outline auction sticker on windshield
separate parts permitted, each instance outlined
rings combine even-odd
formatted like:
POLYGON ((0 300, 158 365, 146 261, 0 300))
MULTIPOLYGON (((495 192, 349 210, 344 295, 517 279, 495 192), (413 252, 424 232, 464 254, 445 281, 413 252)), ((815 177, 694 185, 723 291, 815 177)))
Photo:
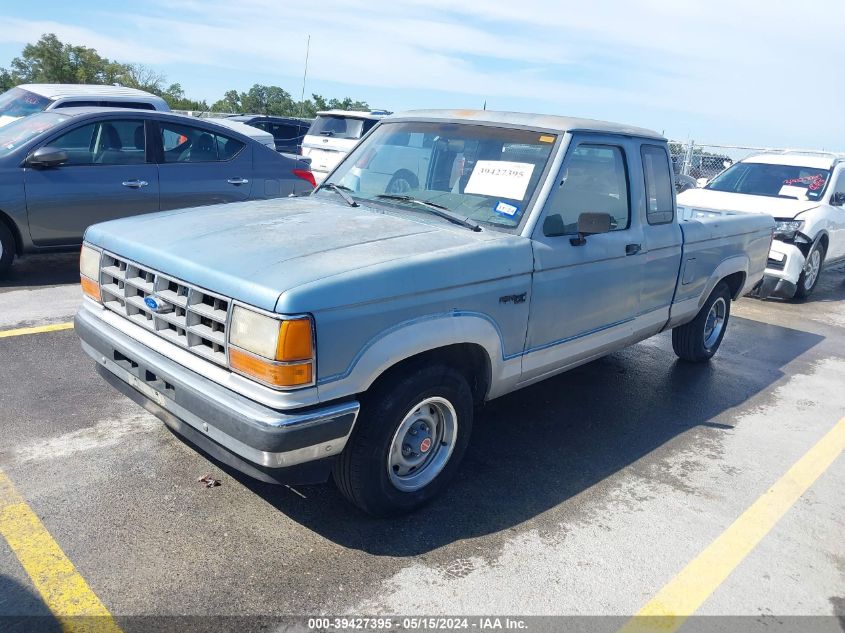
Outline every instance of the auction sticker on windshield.
POLYGON ((478 160, 463 192, 470 194, 477 194, 516 200, 523 200, 534 169, 534 164, 505 161, 478 160))

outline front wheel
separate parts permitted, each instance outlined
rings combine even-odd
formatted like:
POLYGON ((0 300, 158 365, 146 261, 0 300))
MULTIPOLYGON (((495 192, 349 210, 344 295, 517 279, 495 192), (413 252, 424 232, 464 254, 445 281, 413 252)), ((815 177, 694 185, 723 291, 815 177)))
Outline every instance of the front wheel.
POLYGON ((718 283, 695 318, 688 323, 677 327, 672 330, 672 340, 673 348, 677 356, 683 360, 694 362, 701 362, 709 360, 719 348, 726 331, 730 314, 731 298, 731 292, 726 283, 723 281, 718 283))
POLYGON ((808 298, 815 288, 818 282, 826 253, 823 244, 819 243, 813 248, 806 258, 804 267, 800 275, 798 280, 794 297, 799 300, 808 298))
POLYGON ((0 220, 0 275, 2 275, 10 269, 15 253, 15 244, 13 235, 6 225, 0 220))
POLYGON ((461 373, 447 366, 431 365, 388 378, 363 399, 361 412, 355 428, 344 451, 335 463, 333 477, 342 494, 351 502, 366 512, 376 516, 388 516, 411 511, 429 501, 443 489, 455 473, 466 449, 471 432, 473 413, 473 399, 467 380, 461 373))

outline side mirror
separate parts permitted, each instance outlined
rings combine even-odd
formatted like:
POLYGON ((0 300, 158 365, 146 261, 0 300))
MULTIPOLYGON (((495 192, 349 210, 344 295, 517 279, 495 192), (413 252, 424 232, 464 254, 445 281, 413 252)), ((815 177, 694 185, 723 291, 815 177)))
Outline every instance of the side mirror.
POLYGON ((845 192, 836 192, 832 196, 830 204, 833 206, 841 206, 845 205, 845 192))
POLYGON ((708 184, 709 180, 709 179, 705 177, 701 177, 697 179, 696 180, 696 184, 698 188, 702 188, 706 186, 708 184))
POLYGON ((607 213, 583 213, 579 215, 577 227, 578 231, 578 238, 570 238, 570 243, 574 246, 579 246, 585 244, 587 236, 592 235, 610 232, 613 224, 613 219, 611 215, 607 213))
POLYGON ((65 150, 49 146, 45 146, 36 150, 26 158, 26 164, 33 167, 44 167, 42 168, 56 167, 66 162, 69 158, 65 150))

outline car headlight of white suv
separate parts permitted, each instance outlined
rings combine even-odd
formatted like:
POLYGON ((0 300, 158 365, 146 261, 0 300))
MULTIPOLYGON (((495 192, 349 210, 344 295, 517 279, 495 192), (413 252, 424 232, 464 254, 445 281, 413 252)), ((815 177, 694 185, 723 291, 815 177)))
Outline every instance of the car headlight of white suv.
MULTIPOLYGON (((799 231, 804 225, 804 220, 784 219, 775 218, 776 225, 775 227, 774 234, 775 238, 785 241, 797 241, 799 237, 799 231)), ((801 241, 807 241, 802 239, 801 241)))

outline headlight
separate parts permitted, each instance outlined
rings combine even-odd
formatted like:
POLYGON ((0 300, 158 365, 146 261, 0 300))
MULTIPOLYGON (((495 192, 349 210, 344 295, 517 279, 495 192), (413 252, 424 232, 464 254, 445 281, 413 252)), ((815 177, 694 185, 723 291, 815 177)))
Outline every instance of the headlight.
POLYGON ((277 318, 236 305, 233 309, 229 337, 229 365, 231 369, 273 387, 298 387, 312 384, 314 377, 314 341, 312 321, 309 317, 277 318))
POLYGON ((101 298, 99 283, 99 276, 101 252, 87 245, 83 245, 80 254, 80 281, 83 293, 87 296, 99 302, 101 298))
POLYGON ((804 221, 800 220, 784 219, 779 219, 775 219, 776 224, 774 233, 775 237, 784 240, 792 240, 796 237, 796 233, 803 227, 804 221))

